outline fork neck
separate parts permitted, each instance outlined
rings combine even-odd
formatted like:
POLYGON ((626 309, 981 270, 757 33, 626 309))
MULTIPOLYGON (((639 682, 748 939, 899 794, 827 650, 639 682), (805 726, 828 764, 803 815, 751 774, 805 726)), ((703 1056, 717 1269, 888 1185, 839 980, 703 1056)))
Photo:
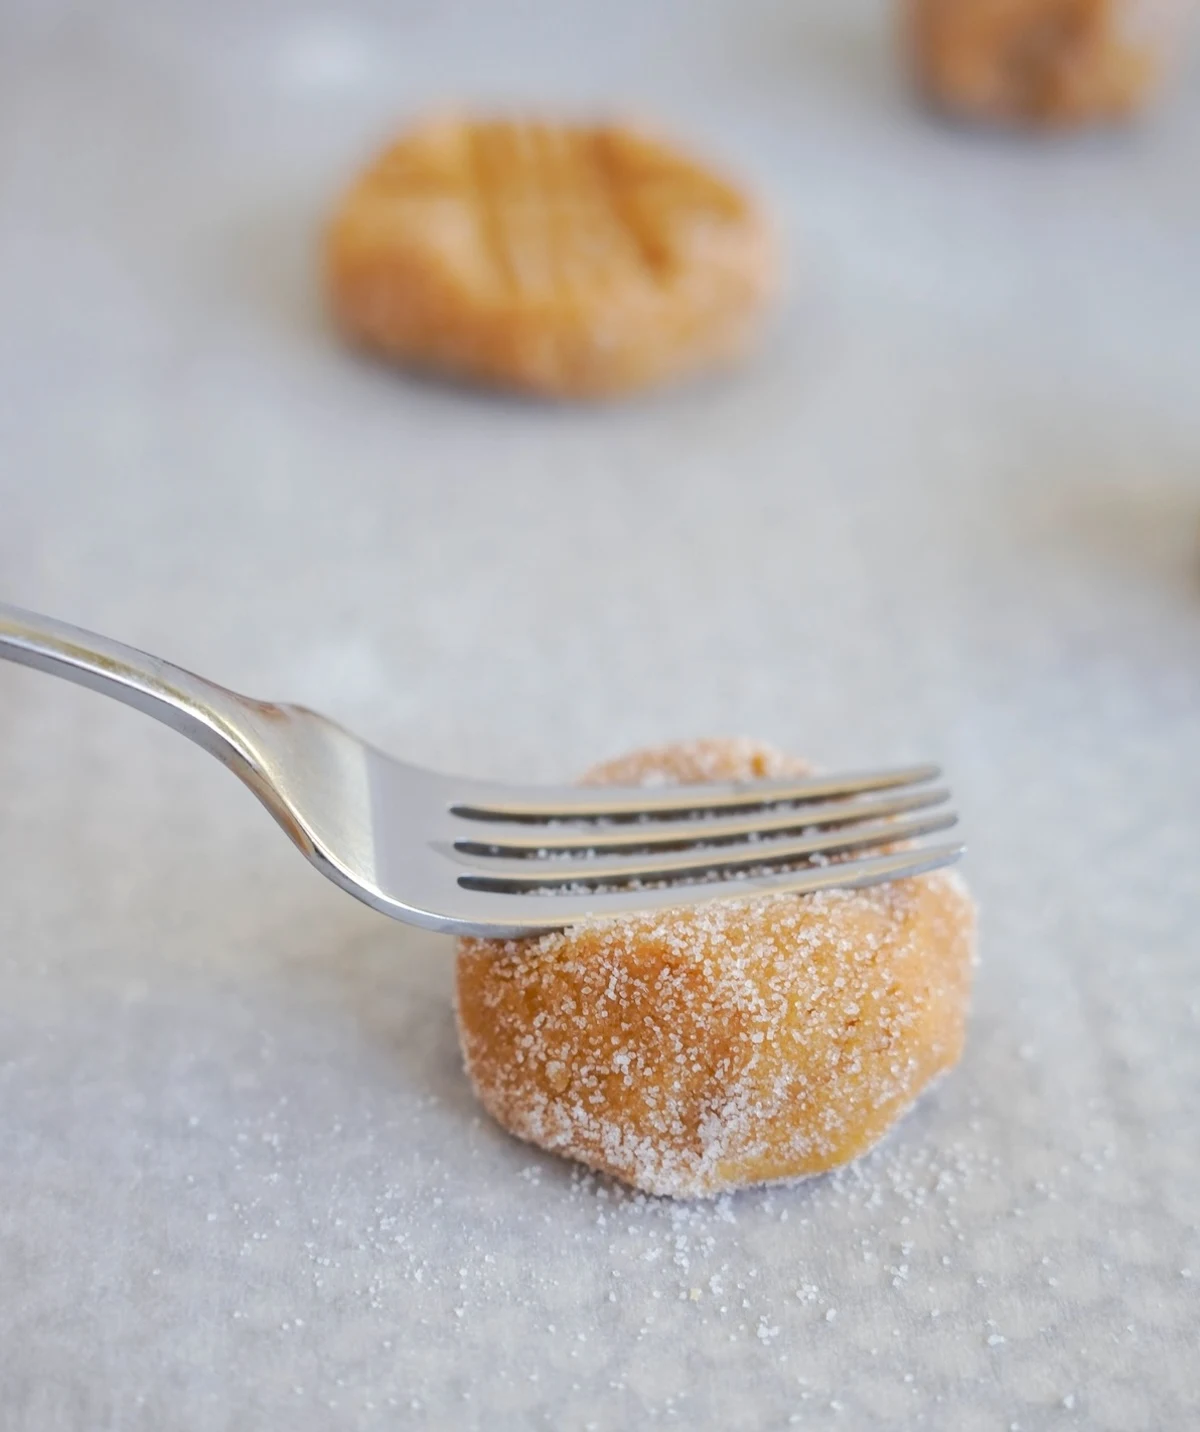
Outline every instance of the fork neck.
POLYGON ((52 618, 0 603, 0 657, 69 680, 129 705, 181 733, 211 753, 253 785, 259 776, 252 748, 240 728, 239 714, 243 719, 253 703, 231 691, 150 654, 52 618))

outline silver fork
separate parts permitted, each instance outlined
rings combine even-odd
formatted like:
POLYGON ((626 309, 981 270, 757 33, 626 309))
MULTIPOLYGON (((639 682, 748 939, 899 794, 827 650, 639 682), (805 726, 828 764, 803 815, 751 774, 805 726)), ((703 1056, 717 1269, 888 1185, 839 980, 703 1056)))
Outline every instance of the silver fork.
POLYGON ((792 780, 630 788, 522 787, 445 776, 393 759, 307 708, 256 701, 115 641, 0 603, 0 657, 64 677, 135 707, 185 735, 223 762, 252 790, 311 864, 342 888, 387 916, 449 933, 512 937, 552 930, 592 917, 766 894, 868 886, 935 869, 959 859, 963 846, 906 844, 956 823, 934 766, 792 780))

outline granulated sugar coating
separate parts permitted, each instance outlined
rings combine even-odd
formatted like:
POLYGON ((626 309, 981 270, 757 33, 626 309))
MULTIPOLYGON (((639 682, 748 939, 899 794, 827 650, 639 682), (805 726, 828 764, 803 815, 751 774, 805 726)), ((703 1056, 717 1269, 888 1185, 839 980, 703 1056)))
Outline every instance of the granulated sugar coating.
MULTIPOLYGON (((873 1145, 928 1084, 957 1061, 962 1047, 974 941, 974 907, 959 877, 941 872, 868 890, 769 897, 638 915, 517 941, 462 940, 457 963, 458 1024, 468 1072, 484 1107, 511 1133, 658 1195, 707 1196, 741 1186, 814 1174, 845 1164, 873 1145)), ((638 753, 592 770, 592 782, 692 782, 791 775, 808 767, 755 742, 704 741, 638 753)))

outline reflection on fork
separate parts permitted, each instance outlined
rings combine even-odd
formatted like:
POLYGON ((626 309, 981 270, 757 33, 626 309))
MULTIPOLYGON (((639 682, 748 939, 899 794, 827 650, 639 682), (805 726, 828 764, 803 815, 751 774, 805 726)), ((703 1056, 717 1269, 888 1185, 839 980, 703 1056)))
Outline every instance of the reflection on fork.
POLYGON ((136 649, 0 603, 0 656, 69 679, 133 706, 177 730, 221 760, 255 793, 310 862, 346 891, 393 918, 448 933, 512 937, 649 909, 760 895, 864 887, 952 864, 964 852, 961 844, 909 844, 956 823, 931 765, 845 775, 653 788, 518 787, 442 775, 390 758, 316 712, 247 698, 136 649))

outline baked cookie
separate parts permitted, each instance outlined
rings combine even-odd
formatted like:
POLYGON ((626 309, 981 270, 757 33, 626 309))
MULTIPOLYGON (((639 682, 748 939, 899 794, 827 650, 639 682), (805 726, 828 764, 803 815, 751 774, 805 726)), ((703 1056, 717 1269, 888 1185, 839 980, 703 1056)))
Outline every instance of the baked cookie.
MULTIPOLYGON (((652 1193, 688 1197, 823 1172, 851 1160, 874 1144, 931 1081, 957 1061, 962 1047, 974 945, 974 908, 958 875, 940 872, 866 890, 780 896, 647 913, 522 940, 462 939, 457 958, 457 1019, 468 1073, 483 1105, 509 1132, 652 1193)), ((767 778, 802 773, 807 767, 753 741, 709 741, 644 752, 596 769, 590 778, 609 783, 767 778)))
POLYGON ((635 390, 732 357, 744 347, 774 285, 776 266, 770 228, 757 206, 731 183, 659 140, 628 127, 445 118, 424 122, 390 146, 349 190, 329 230, 326 254, 328 286, 335 319, 351 339, 401 362, 479 382, 558 397, 593 397, 635 390))
POLYGON ((927 97, 944 110, 979 120, 1055 126, 1119 119, 1139 110, 1156 88, 1176 0, 907 0, 911 50, 919 82, 927 97))

